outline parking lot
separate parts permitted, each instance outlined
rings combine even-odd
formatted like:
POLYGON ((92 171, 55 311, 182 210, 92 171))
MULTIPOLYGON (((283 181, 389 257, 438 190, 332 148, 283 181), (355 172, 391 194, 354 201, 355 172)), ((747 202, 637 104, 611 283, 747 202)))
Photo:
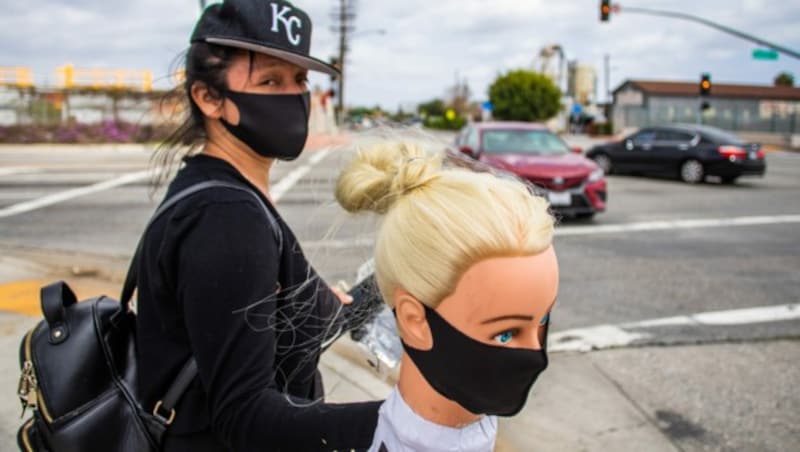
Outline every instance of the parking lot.
MULTIPOLYGON (((768 153, 766 178, 742 179, 735 185, 709 184, 689 185, 673 180, 610 175, 608 210, 591 221, 562 221, 557 230, 556 247, 561 267, 561 288, 551 328, 552 348, 565 354, 564 365, 582 361, 632 400, 632 405, 679 450, 792 450, 800 440, 800 398, 796 387, 800 377, 800 239, 800 154, 780 151, 768 153)), ((114 287, 161 192, 150 197, 147 150, 138 147, 85 149, 44 147, 0 147, 0 251, 5 256, 23 256, 51 269, 51 275, 77 276, 82 272, 104 278, 114 287)), ((353 280, 358 265, 369 256, 377 220, 369 217, 349 218, 335 205, 331 189, 346 153, 340 149, 308 152, 297 162, 278 165, 272 177, 279 211, 297 234, 312 262, 328 281, 353 280)), ((568 428, 580 419, 536 411, 538 400, 554 405, 587 403, 585 417, 608 415, 602 412, 592 413, 590 400, 582 401, 574 394, 549 390, 546 378, 537 386, 526 415, 506 423, 512 445, 536 444, 524 431, 539 432, 558 446, 558 437, 585 434, 568 428)), ((13 353, 6 354, 0 368, 3 373, 16 371, 13 353)), ((585 450, 598 450, 588 443, 585 450)))

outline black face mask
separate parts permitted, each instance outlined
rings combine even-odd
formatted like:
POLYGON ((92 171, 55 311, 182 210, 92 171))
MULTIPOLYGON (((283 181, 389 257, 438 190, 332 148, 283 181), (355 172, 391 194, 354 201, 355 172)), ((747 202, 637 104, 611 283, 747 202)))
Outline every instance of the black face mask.
POLYGON ((223 118, 222 123, 229 132, 247 145, 261 156, 289 161, 297 158, 304 148, 308 135, 308 125, 310 105, 310 96, 308 92, 301 94, 258 94, 227 91, 225 96, 235 103, 239 111, 239 125, 232 125, 223 118))
POLYGON ((452 326, 433 309, 423 305, 433 338, 433 348, 427 352, 415 349, 403 343, 403 347, 429 384, 443 396, 456 402, 472 413, 505 416, 514 416, 524 407, 530 390, 539 375, 548 365, 546 350, 521 349, 487 345, 467 336, 452 326))

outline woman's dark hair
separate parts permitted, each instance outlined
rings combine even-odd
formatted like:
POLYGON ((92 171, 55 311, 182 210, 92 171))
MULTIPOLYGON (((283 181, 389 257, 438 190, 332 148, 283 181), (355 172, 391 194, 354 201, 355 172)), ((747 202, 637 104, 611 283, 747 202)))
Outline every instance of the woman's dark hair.
POLYGON ((212 96, 221 97, 227 89, 226 75, 234 57, 244 51, 232 47, 215 45, 197 41, 185 53, 185 82, 165 97, 161 102, 178 98, 185 105, 181 112, 187 116, 182 122, 155 151, 151 160, 153 167, 162 169, 154 179, 154 188, 156 189, 171 177, 175 166, 182 157, 195 151, 207 138, 203 113, 192 99, 191 90, 195 82, 204 83, 212 96))

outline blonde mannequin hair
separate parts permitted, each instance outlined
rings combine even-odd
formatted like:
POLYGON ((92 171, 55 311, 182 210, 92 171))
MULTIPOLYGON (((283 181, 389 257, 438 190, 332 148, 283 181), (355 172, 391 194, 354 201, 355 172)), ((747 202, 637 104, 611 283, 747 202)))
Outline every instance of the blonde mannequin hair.
POLYGON ((342 172, 336 186, 336 199, 343 208, 351 213, 371 211, 385 216, 379 229, 375 252, 376 279, 383 298, 391 306, 396 288, 403 288, 420 301, 433 308, 454 291, 462 275, 473 265, 482 260, 495 257, 514 257, 536 255, 547 249, 552 243, 554 221, 543 198, 532 195, 524 184, 516 180, 500 178, 488 173, 478 173, 462 169, 442 167, 442 156, 429 152, 426 144, 410 141, 382 141, 357 146, 355 157, 342 172))

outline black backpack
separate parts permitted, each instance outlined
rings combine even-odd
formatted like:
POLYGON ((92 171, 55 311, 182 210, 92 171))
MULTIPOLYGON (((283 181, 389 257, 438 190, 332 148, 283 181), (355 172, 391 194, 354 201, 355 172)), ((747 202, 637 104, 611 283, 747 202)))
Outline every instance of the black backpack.
MULTIPOLYGON (((137 266, 142 245, 140 241, 125 282, 120 302, 104 296, 78 302, 72 290, 62 281, 41 288, 41 302, 44 319, 23 337, 20 353, 21 374, 18 391, 24 412, 31 407, 34 415, 18 430, 18 445, 22 451, 73 452, 109 451, 132 452, 159 451, 165 431, 176 417, 175 406, 197 374, 197 365, 193 358, 187 362, 161 400, 153 407, 143 407, 137 392, 137 369, 135 343, 135 315, 129 308, 136 285, 137 266)), ((154 214, 147 227, 178 202, 200 191, 217 187, 246 191, 258 199, 276 236, 280 251, 283 245, 281 230, 273 216, 260 198, 250 189, 240 185, 209 180, 192 186, 166 200, 154 214)))

